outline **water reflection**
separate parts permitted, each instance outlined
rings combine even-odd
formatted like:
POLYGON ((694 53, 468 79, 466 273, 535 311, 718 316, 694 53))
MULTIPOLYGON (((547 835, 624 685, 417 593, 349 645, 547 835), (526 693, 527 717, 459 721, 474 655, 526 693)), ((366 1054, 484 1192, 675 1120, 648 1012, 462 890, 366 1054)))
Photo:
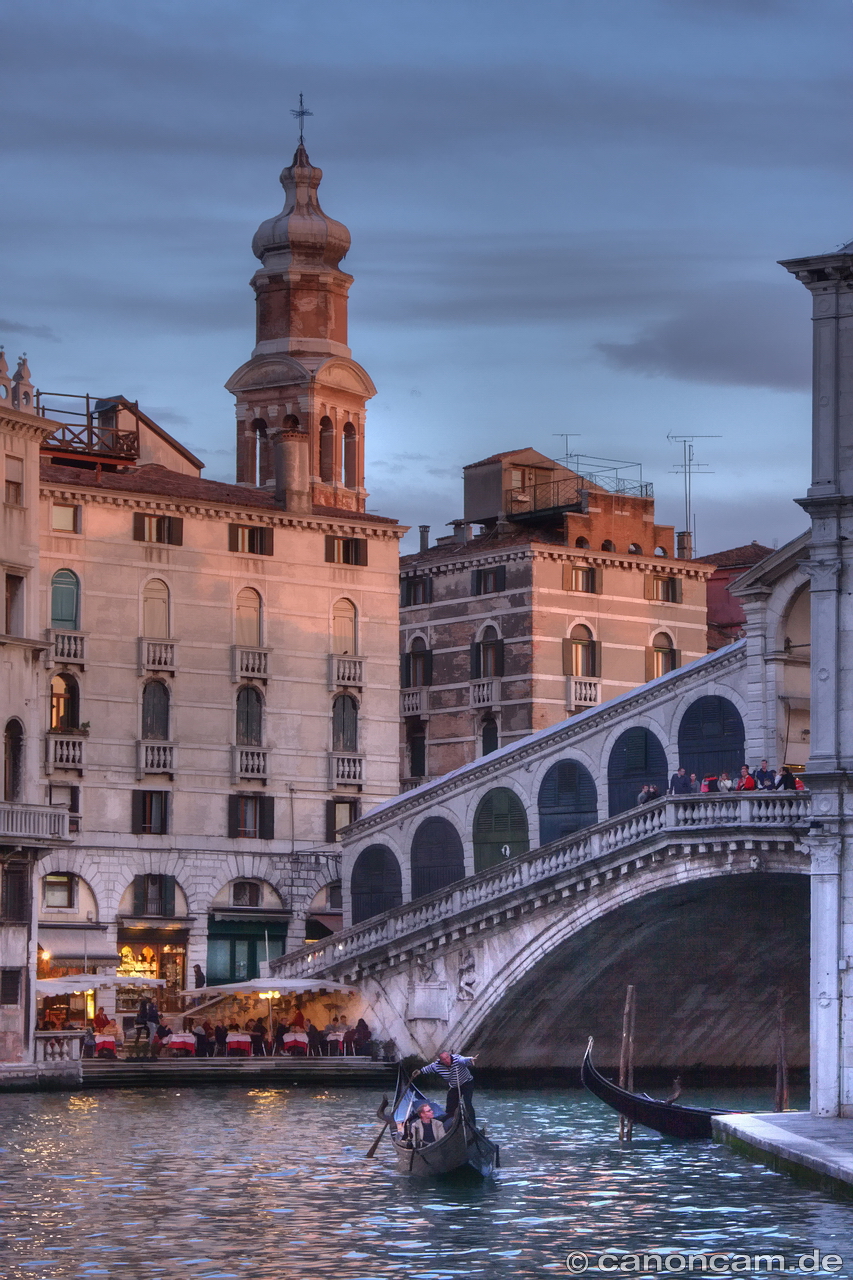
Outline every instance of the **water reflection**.
MULTIPOLYGON (((398 1172, 383 1146, 372 1162, 363 1157, 377 1131, 375 1095, 364 1092, 212 1088, 195 1090, 110 1091, 91 1095, 17 1095, 0 1098, 0 1194, 2 1201, 3 1280, 192 1277, 207 1280, 275 1280, 334 1276, 355 1280, 532 1277, 567 1274, 563 1258, 569 1250, 783 1252, 792 1256, 816 1247, 853 1260, 853 1216, 849 1207, 746 1161, 714 1143, 676 1144, 640 1130, 631 1147, 619 1149, 613 1114, 582 1092, 479 1093, 478 1110, 503 1148, 504 1168, 495 1180, 480 1187, 417 1182, 398 1172)), ((715 1095, 721 1105, 766 1105, 766 1098, 728 1098, 715 1095)))

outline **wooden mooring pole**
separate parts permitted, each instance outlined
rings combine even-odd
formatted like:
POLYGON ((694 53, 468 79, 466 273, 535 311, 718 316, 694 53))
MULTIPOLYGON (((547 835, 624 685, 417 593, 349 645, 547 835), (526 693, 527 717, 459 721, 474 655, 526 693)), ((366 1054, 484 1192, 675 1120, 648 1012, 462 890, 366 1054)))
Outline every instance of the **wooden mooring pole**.
POLYGON ((788 1072, 785 997, 781 987, 778 992, 776 1013, 777 1035, 776 1082, 774 1110, 778 1112, 786 1111, 789 1106, 788 1072))
MULTIPOLYGON (((634 985, 628 985, 626 992, 626 999, 623 1014, 622 1040, 620 1060, 619 1086, 633 1092, 634 1084, 634 1035, 636 1002, 634 985)), ((619 1131, 620 1142, 632 1140, 633 1123, 627 1118, 620 1116, 619 1131)))

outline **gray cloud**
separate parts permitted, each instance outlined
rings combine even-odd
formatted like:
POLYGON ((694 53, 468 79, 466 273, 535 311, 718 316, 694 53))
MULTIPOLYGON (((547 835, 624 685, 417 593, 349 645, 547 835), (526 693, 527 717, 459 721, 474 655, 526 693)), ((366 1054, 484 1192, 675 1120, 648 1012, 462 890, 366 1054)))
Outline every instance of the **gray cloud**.
POLYGON ((62 340, 48 326, 42 325, 34 326, 12 321, 0 319, 0 332, 30 336, 57 343, 62 340))
POLYGON ((807 391, 811 380, 808 316, 802 299, 794 289, 756 282, 697 293, 664 321, 645 330, 635 341, 624 343, 597 343, 598 349, 613 367, 654 376, 667 376, 688 381, 739 386, 765 387, 780 390, 807 391))

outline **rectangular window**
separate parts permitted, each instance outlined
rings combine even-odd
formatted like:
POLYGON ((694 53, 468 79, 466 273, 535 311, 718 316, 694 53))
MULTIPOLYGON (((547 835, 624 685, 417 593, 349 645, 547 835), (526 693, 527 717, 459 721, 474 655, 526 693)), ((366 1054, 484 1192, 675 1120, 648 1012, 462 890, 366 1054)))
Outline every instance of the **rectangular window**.
POLYGON ((169 791, 136 791, 132 793, 132 833, 137 834, 168 834, 169 826, 169 791))
POLYGON ((682 579, 675 577, 651 574, 645 577, 645 595, 647 599, 664 602, 675 603, 682 603, 682 579))
POLYGON ((28 922, 30 915, 30 889, 31 875, 29 867, 22 865, 6 864, 2 871, 2 895, 0 895, 0 914, 5 921, 28 922))
POLYGON ((357 538, 339 538, 328 534, 325 539, 325 562, 352 565, 367 565, 368 561, 367 539, 357 538))
POLYGON ((269 527, 261 527, 237 525, 229 525, 229 551, 245 554, 273 556, 274 551, 274 530, 269 527))
POLYGON ((24 466, 22 458, 7 455, 5 461, 5 502, 10 505, 21 506, 23 502, 23 490, 24 466))
POLYGON ((69 873, 51 873, 44 876, 43 881, 43 899, 44 907, 69 909, 74 907, 74 876, 69 873))
POLYGON ((21 997, 21 969, 3 968, 0 972, 0 1006, 19 1006, 21 997))
POLYGON ((505 591, 506 587, 506 565, 502 565, 474 570, 472 574, 472 582, 471 595, 493 594, 505 591))
POLYGON ((53 503, 52 508, 52 530, 59 532, 66 532, 79 533, 81 529, 81 506, 53 503))
POLYGON ((23 635, 23 611, 24 579, 17 575, 6 573, 5 578, 5 635, 23 635))
POLYGON ((274 839, 274 798, 253 793, 232 795, 228 797, 228 834, 230 838, 248 838, 269 840, 274 839))
POLYGON ((133 539, 141 542, 179 545, 183 545, 183 519, 178 517, 148 515, 141 512, 135 512, 133 519, 133 539))
POLYGON ((597 580, 596 569, 593 567, 577 566, 572 567, 571 589, 577 592, 592 593, 596 593, 597 589, 597 580))
POLYGON ((345 800, 333 799, 326 802, 326 840, 332 842, 338 841, 341 830, 359 818, 359 802, 355 800, 345 800))
POLYGON ((261 889, 258 883, 251 881, 238 881, 233 884, 232 902, 235 907, 257 908, 261 906, 261 889))
POLYGON ((427 604, 432 602, 432 579, 427 577, 420 577, 404 580, 401 593, 403 606, 411 606, 427 604))
POLYGON ((174 876, 146 874, 134 877, 133 886, 133 917, 164 917, 171 918, 175 916, 175 893, 176 881, 174 876))

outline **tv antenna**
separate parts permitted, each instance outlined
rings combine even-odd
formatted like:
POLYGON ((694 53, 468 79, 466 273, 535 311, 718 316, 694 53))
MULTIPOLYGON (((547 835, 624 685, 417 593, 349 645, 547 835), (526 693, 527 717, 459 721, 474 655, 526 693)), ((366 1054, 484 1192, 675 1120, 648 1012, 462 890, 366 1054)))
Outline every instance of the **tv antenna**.
POLYGON ((683 474, 684 482, 685 519, 684 528, 690 533, 695 543, 695 515, 692 511, 692 497, 693 475, 716 474, 706 469, 708 464, 696 460, 693 442, 698 439, 721 438, 720 434, 703 434, 675 435, 669 432, 667 439, 675 443, 682 443, 683 451, 683 461, 675 465, 671 474, 683 474))
POLYGON ((572 456, 569 451, 568 442, 569 438, 579 437, 581 433, 571 433, 566 432, 562 433, 551 433, 557 437, 563 439, 564 443, 564 452, 561 460, 568 470, 569 469, 572 456))

